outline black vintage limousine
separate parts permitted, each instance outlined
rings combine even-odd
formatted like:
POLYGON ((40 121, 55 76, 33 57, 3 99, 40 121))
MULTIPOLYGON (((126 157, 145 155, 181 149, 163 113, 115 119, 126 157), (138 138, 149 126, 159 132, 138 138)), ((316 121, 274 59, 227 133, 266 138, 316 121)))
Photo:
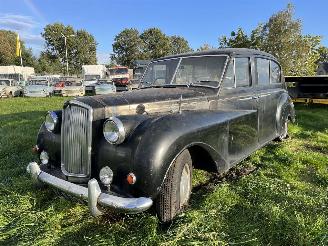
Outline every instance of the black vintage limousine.
POLYGON ((152 61, 147 67, 138 90, 111 95, 80 97, 66 102, 61 110, 48 112, 38 134, 37 143, 34 149, 38 154, 40 165, 36 162, 31 162, 26 169, 35 180, 57 188, 62 191, 88 201, 89 209, 94 216, 101 215, 106 207, 118 211, 129 213, 142 212, 154 205, 160 220, 164 222, 172 220, 184 207, 190 198, 193 168, 223 173, 258 149, 275 139, 282 140, 287 137, 287 123, 294 120, 294 108, 286 89, 280 65, 272 55, 260 51, 247 49, 220 49, 191 53, 165 57, 152 61))

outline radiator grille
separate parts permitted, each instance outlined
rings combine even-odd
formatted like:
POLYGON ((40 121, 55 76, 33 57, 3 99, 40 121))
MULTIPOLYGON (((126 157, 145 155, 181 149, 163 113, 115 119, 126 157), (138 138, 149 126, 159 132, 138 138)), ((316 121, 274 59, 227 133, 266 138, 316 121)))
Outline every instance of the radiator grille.
POLYGON ((63 110, 62 119, 61 144, 61 157, 62 169, 64 173, 69 176, 82 177, 86 177, 90 175, 91 157, 91 137, 92 131, 91 110, 86 107, 80 105, 70 104, 63 110))

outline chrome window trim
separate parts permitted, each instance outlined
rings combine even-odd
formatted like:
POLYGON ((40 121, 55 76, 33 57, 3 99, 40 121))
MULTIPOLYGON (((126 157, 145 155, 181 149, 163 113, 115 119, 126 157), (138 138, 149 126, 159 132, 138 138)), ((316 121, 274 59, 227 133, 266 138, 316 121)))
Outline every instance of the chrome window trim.
MULTIPOLYGON (((90 137, 88 140, 87 146, 88 154, 88 161, 87 166, 88 164, 89 173, 87 174, 78 174, 70 173, 65 170, 64 163, 62 163, 62 157, 61 160, 61 170, 65 176, 71 177, 84 178, 89 178, 91 175, 91 155, 92 145, 91 147, 92 141, 92 130, 93 112, 93 108, 90 106, 84 103, 80 102, 76 100, 72 100, 68 102, 71 105, 75 105, 88 109, 90 113, 89 114, 89 120, 88 118, 89 124, 89 129, 90 137)), ((61 155, 63 155, 63 134, 61 134, 61 155)), ((63 122, 64 119, 62 119, 62 122, 63 122)), ((63 124, 62 124, 62 128, 63 128, 63 124)), ((62 130, 61 128, 61 132, 63 132, 62 130)), ((61 117, 64 117, 64 113, 63 116, 61 117)))

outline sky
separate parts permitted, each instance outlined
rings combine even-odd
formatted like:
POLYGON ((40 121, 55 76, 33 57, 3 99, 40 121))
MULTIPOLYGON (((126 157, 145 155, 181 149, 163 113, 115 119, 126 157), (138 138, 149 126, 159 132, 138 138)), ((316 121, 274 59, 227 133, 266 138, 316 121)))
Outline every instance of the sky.
POLYGON ((327 10, 328 6, 328 0, 314 0, 310 1, 304 0, 240 0, 229 1, 207 0, 179 0, 92 0, 0 0, 0 29, 12 30, 18 32, 28 47, 32 48, 36 56, 44 49, 44 41, 40 35, 45 25, 56 22, 60 22, 66 25, 71 25, 76 29, 84 29, 94 35, 98 44, 97 49, 98 63, 108 63, 112 48, 114 37, 125 28, 137 28, 140 32, 151 27, 159 27, 166 35, 180 35, 187 39, 192 48, 196 49, 205 43, 218 48, 218 38, 223 35, 230 35, 231 31, 241 27, 249 33, 253 29, 260 23, 266 22, 272 14, 285 8, 290 1, 295 5, 295 17, 301 19, 303 24, 303 34, 319 35, 323 37, 322 44, 328 46, 327 10))

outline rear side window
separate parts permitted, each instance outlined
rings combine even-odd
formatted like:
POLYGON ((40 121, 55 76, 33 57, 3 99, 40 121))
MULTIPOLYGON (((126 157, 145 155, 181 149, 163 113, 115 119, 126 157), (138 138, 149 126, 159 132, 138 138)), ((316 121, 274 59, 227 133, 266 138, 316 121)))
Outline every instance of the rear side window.
POLYGON ((258 85, 269 85, 270 81, 270 64, 269 60, 260 58, 256 58, 256 62, 257 74, 258 85))
POLYGON ((270 77, 271 83, 281 83, 281 71, 279 66, 276 62, 272 61, 270 63, 270 77))
POLYGON ((249 58, 235 58, 235 71, 236 87, 243 87, 250 86, 250 65, 249 58))

